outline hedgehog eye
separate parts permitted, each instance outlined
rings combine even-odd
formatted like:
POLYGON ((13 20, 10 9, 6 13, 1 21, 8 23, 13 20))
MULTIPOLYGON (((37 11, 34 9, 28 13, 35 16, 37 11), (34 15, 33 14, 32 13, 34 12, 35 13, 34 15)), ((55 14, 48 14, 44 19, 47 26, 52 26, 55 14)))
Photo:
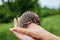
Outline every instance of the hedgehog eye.
POLYGON ((31 18, 32 21, 34 18, 31 18))

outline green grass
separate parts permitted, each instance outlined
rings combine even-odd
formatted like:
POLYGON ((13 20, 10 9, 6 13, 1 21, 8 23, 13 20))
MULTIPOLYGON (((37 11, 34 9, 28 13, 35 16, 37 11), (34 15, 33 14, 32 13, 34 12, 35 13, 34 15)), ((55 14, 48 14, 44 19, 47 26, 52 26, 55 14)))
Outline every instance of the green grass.
POLYGON ((52 16, 44 18, 43 17, 42 23, 42 27, 49 31, 50 32, 58 36, 60 36, 60 15, 54 15, 56 16, 52 16))
MULTIPOLYGON (((58 36, 60 36, 60 15, 57 15, 48 17, 42 19, 42 23, 41 23, 43 28, 44 28, 50 32, 58 36)), ((14 35, 14 34, 9 31, 9 28, 13 27, 13 21, 12 23, 4 24, 0 24, 0 40, 17 40, 17 39, 14 35)))
POLYGON ((15 34, 13 34, 8 30, 13 27, 13 23, 4 24, 6 23, 2 24, 0 24, 0 40, 17 40, 17 38, 13 35, 15 34))

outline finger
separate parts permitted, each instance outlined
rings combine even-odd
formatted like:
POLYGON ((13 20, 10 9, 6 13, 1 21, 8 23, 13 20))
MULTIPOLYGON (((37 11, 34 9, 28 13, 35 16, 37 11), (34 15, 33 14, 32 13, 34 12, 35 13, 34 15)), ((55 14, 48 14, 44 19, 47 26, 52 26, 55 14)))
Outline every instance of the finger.
POLYGON ((35 40, 33 38, 27 35, 20 33, 17 32, 12 29, 9 30, 12 31, 15 35, 17 37, 21 40, 35 40))
POLYGON ((18 19, 14 18, 14 27, 15 27, 19 26, 17 24, 17 20, 18 19))
POLYGON ((22 40, 22 39, 19 32, 18 34, 17 32, 13 30, 13 28, 10 29, 10 30, 18 39, 22 40))
POLYGON ((34 32, 29 30, 31 29, 25 28, 17 27, 13 29, 15 30, 15 31, 20 33, 20 32, 24 34, 28 35, 32 37, 37 38, 35 34, 33 33, 34 32))
POLYGON ((18 27, 20 27, 20 18, 18 18, 18 27))
POLYGON ((20 32, 25 34, 29 34, 29 30, 26 28, 17 27, 13 28, 15 31, 20 32))

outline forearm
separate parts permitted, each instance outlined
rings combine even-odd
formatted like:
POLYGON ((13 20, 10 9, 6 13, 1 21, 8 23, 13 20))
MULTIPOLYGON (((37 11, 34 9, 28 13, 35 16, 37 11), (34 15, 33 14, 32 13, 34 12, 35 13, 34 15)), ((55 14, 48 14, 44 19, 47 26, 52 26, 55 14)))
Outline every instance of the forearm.
POLYGON ((56 36, 50 33, 46 33, 48 34, 41 35, 43 36, 42 39, 45 40, 59 40, 59 37, 56 36))
POLYGON ((59 37, 56 36, 47 31, 41 27, 40 28, 40 33, 39 34, 41 39, 44 40, 60 40, 59 37))
POLYGON ((43 40, 55 40, 56 38, 56 40, 60 38, 56 36, 47 31, 41 27, 39 25, 33 24, 33 26, 36 25, 35 26, 39 28, 39 29, 36 30, 36 32, 37 36, 36 34, 37 38, 39 38, 43 40), (37 32, 37 30, 38 30, 38 31, 37 32))

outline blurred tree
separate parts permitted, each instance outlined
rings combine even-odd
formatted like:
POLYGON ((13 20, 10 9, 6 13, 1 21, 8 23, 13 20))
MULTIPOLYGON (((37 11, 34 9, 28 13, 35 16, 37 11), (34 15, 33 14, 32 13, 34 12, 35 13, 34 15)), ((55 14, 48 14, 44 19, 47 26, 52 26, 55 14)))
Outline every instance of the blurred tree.
POLYGON ((43 9, 42 7, 41 14, 42 12, 41 16, 44 17, 55 15, 59 15, 60 14, 59 9, 60 8, 56 9, 53 9, 55 8, 51 9, 45 6, 43 9))
MULTIPOLYGON (((26 12, 26 11, 32 11, 35 12, 36 14, 38 14, 38 15, 40 14, 40 5, 38 4, 38 0, 7 0, 6 2, 4 0, 1 1, 3 2, 3 5, 2 5, 3 7, 0 9, 1 10, 1 15, 2 17, 0 17, 1 18, 1 20, 3 20, 3 23, 4 21, 7 22, 7 21, 9 22, 10 20, 13 19, 14 17, 17 17, 23 14, 22 13, 26 12), (1 9, 3 9, 1 10, 1 9), (2 11, 3 10, 3 11, 2 11), (2 15, 3 15, 3 16, 2 15)), ((2 21, 1 22, 2 22, 2 21)))
POLYGON ((14 1, 12 0, 11 2, 8 1, 7 4, 8 4, 8 6, 13 13, 17 13, 21 15, 23 13, 27 11, 33 11, 37 13, 40 13, 40 6, 39 7, 38 0, 16 0, 14 1), (12 2, 13 1, 13 2, 12 2))
POLYGON ((7 0, 6 2, 3 0, 2 0, 3 4, 3 5, 0 6, 0 22, 7 22, 11 21, 14 17, 18 17, 22 15, 22 13, 26 12, 27 11, 32 11, 39 15, 40 19, 42 17, 47 17, 48 16, 60 14, 60 10, 59 12, 60 8, 56 9, 51 9, 45 6, 46 7, 42 8, 41 7, 38 2, 38 0, 7 0), (40 13, 40 11, 41 11, 41 12, 40 13))

